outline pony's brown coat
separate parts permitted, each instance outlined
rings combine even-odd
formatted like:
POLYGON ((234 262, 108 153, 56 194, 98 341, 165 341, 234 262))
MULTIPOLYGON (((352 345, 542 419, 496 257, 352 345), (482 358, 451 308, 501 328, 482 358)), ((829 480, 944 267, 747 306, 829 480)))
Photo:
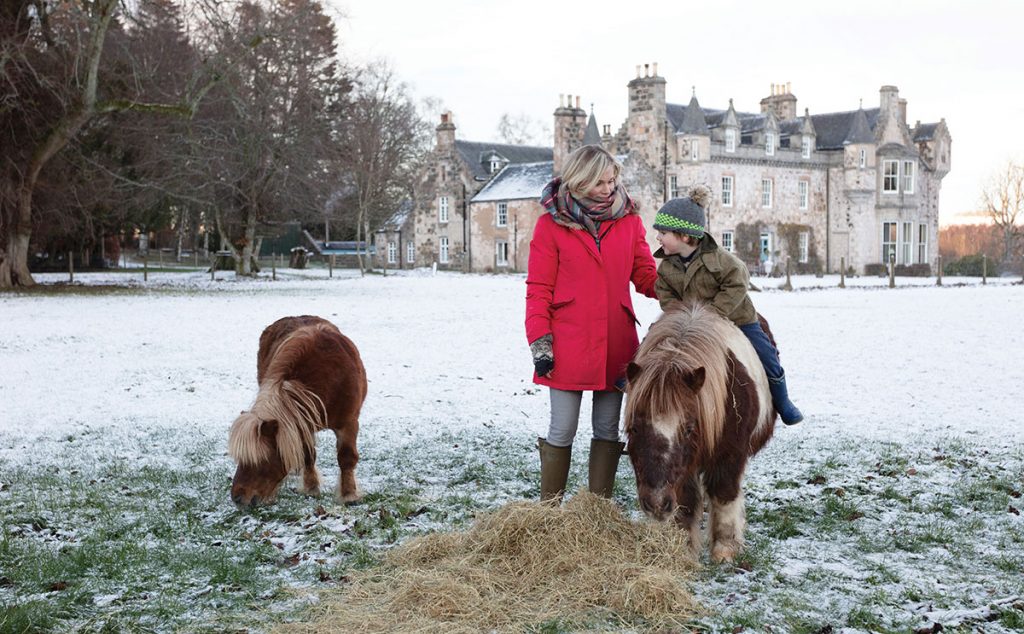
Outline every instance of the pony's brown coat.
POLYGON ((303 469, 307 491, 313 493, 320 486, 315 467, 316 431, 332 428, 338 440, 338 461, 342 471, 338 493, 345 500, 357 496, 354 471, 358 458, 356 444, 358 417, 367 389, 365 372, 356 346, 331 323, 313 315, 281 318, 262 332, 257 359, 257 378, 260 389, 250 411, 242 413, 232 425, 228 446, 230 454, 238 464, 231 495, 238 503, 249 504, 254 496, 260 499, 271 498, 280 482, 279 474, 303 469))

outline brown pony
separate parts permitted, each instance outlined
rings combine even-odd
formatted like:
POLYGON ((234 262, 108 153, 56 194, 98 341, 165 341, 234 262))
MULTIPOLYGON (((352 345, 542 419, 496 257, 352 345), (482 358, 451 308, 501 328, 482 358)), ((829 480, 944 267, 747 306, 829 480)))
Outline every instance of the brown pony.
POLYGON ((342 503, 356 501, 361 497, 356 481, 358 418, 367 390, 366 374, 356 346, 331 323, 316 316, 283 317, 266 328, 261 335, 257 360, 258 393, 250 411, 243 411, 231 426, 228 444, 229 453, 238 464, 231 488, 231 498, 238 506, 248 506, 275 499, 280 484, 288 473, 302 469, 304 491, 311 495, 319 495, 320 477, 316 467, 316 432, 328 428, 335 432, 340 473, 337 496, 342 503))
POLYGON ((711 557, 714 562, 731 561, 742 550, 745 519, 742 481, 748 457, 760 450, 773 434, 775 416, 765 372, 751 343, 734 324, 702 304, 675 307, 654 323, 627 369, 628 382, 625 429, 628 440, 628 452, 635 471, 640 505, 646 514, 658 520, 673 518, 680 527, 688 530, 694 555, 698 555, 702 544, 700 526, 703 515, 705 493, 710 499, 710 519, 711 557))

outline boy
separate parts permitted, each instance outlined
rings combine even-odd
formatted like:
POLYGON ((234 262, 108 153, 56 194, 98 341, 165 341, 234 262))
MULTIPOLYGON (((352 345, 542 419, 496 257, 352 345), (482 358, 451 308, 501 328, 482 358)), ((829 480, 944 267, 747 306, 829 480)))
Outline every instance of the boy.
POLYGON ((662 247, 652 255, 661 259, 655 289, 663 310, 674 301, 697 300, 706 303, 724 317, 733 321, 751 342, 765 368, 775 409, 786 425, 794 425, 804 420, 801 411, 789 400, 785 377, 777 351, 761 327, 748 293, 749 274, 745 265, 734 255, 719 248, 712 236, 706 232, 706 209, 711 197, 711 190, 703 185, 690 189, 689 196, 670 200, 657 212, 653 226, 658 232, 657 238, 662 247))

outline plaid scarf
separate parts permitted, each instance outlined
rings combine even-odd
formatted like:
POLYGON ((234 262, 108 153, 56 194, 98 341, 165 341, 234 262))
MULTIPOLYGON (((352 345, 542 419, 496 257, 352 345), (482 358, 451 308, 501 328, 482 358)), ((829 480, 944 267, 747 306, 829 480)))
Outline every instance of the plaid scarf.
POLYGON ((550 213, 557 224, 573 229, 587 230, 592 236, 597 237, 597 223, 620 218, 629 213, 636 213, 637 205, 621 185, 617 185, 615 191, 608 199, 601 201, 585 198, 578 199, 571 194, 560 178, 555 178, 545 186, 540 201, 542 206, 550 213))

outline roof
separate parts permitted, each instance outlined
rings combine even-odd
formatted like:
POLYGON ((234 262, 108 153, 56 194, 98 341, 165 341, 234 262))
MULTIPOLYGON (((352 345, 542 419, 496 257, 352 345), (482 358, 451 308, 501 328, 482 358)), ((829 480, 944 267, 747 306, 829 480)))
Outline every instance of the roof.
POLYGON ((589 118, 588 125, 583 140, 584 145, 601 145, 601 138, 595 116, 592 113, 589 118))
POLYGON ((523 164, 511 164, 502 169, 484 188, 471 199, 470 203, 511 200, 534 199, 539 200, 544 187, 553 177, 553 161, 540 162, 523 164))
POLYGON ((691 99, 685 111, 681 124, 678 131, 686 134, 707 134, 708 126, 703 111, 694 95, 691 99))
POLYGON ((933 123, 921 124, 919 122, 913 130, 913 140, 916 142, 932 140, 939 125, 939 123, 933 123))
POLYGON ((408 218, 413 209, 413 203, 410 197, 402 200, 395 212, 381 226, 382 229, 389 230, 397 229, 402 227, 408 218))
POLYGON ((553 160, 553 150, 549 147, 543 147, 455 140, 456 149, 471 171, 473 176, 484 180, 491 176, 489 164, 484 164, 493 152, 512 164, 518 164, 553 160))
MULTIPOLYGON (((816 133, 815 147, 820 150, 841 149, 849 136, 858 112, 863 112, 869 133, 875 128, 880 112, 879 108, 812 115, 812 120, 816 133)), ((871 138, 865 141, 858 140, 849 142, 857 143, 865 142, 869 143, 875 141, 872 133, 871 138)), ((858 133, 864 133, 861 129, 858 133)))

